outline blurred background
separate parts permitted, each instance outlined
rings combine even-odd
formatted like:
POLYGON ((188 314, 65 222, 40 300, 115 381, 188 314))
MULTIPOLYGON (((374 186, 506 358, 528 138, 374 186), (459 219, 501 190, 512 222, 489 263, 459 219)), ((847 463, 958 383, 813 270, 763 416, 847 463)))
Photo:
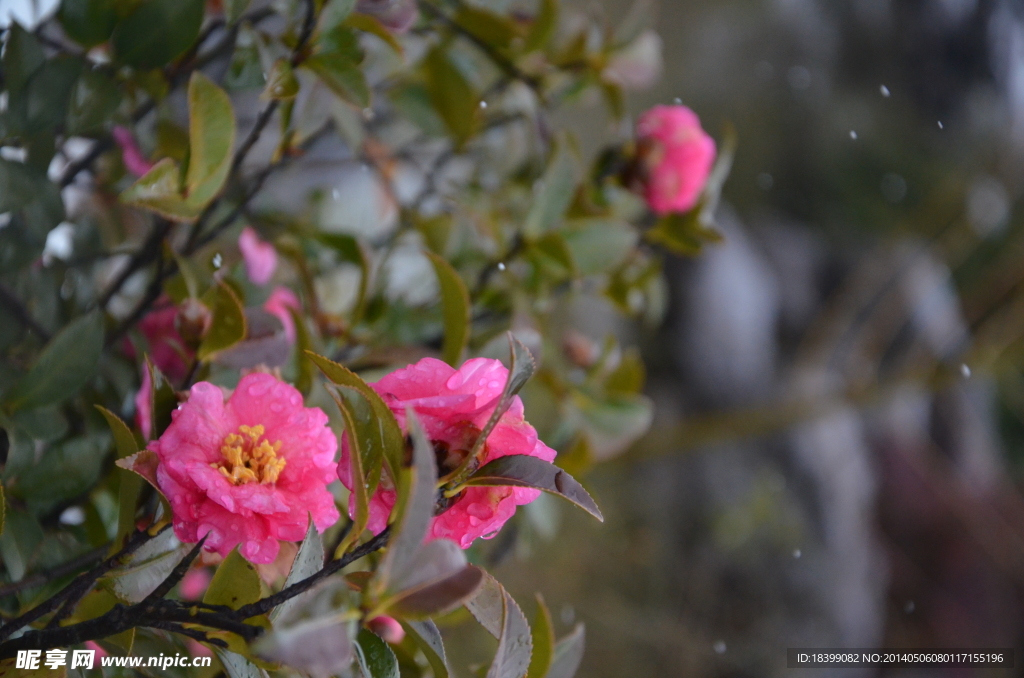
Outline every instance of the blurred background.
MULTIPOLYGON (((662 37, 663 77, 652 89, 630 95, 630 112, 678 99, 699 113, 706 129, 720 139, 724 123, 736 125, 740 146, 717 219, 726 240, 695 259, 666 261, 670 298, 665 324, 623 337, 642 346, 656 412, 652 431, 620 458, 596 468, 587 479, 609 518, 604 527, 566 510, 556 540, 530 539, 515 557, 505 558, 496 574, 524 600, 542 590, 563 632, 576 620, 588 624, 583 676, 783 676, 787 647, 1020 647, 1024 628, 1024 503, 1020 493, 1024 427, 1024 241, 1019 208, 1024 152, 1024 5, 1014 0, 671 0, 634 6, 625 0, 576 3, 580 13, 602 15, 615 24, 641 14, 662 37)), ((567 323, 595 337, 619 327, 612 312, 591 306, 578 310, 567 323)), ((582 140, 608 138, 604 118, 581 106, 567 113, 582 140)), ((982 670, 877 671, 869 675, 988 675, 982 670)))

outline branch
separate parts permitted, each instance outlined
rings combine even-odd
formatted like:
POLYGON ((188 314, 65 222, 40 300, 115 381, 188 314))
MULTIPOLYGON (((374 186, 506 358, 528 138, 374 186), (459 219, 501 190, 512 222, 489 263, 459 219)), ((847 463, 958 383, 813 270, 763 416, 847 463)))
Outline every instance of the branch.
POLYGON ((65 576, 92 562, 101 558, 110 548, 110 543, 98 547, 54 568, 42 570, 26 577, 17 582, 0 587, 0 598, 17 593, 24 590, 36 587, 65 576))

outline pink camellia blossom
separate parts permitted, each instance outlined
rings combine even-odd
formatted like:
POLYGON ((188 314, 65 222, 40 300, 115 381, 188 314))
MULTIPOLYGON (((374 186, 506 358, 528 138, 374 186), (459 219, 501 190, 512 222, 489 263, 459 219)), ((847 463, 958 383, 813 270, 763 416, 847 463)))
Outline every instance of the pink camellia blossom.
POLYGON ((647 201, 652 210, 660 215, 676 212, 686 212, 695 206, 706 183, 716 156, 715 142, 701 127, 699 117, 690 109, 682 105, 662 106, 654 107, 642 116, 637 124, 638 154, 643 167, 642 187, 647 201))
MULTIPOLYGON (((193 360, 193 355, 176 329, 177 308, 167 297, 157 301, 157 308, 146 315, 138 324, 138 329, 147 341, 148 354, 154 365, 171 381, 178 382, 184 378, 188 371, 188 364, 193 360)), ((128 351, 130 357, 135 357, 134 348, 128 351)))
POLYGON ((242 231, 238 240, 238 244, 244 260, 248 276, 252 282, 258 285, 264 285, 272 278, 277 266, 277 254, 273 245, 262 240, 252 227, 246 226, 242 231))
MULTIPOLYGON (((501 361, 481 358, 471 359, 456 370, 440 360, 425 358, 416 363, 392 373, 370 385, 390 407, 402 428, 406 430, 405 409, 412 407, 434 447, 441 476, 454 471, 469 451, 500 399, 508 374, 501 361)), ((515 512, 516 506, 530 503, 539 496, 540 490, 515 487, 472 487, 460 494, 448 510, 433 519, 427 539, 447 538, 467 549, 477 538, 491 539, 515 512)), ((491 433, 487 441, 481 464, 509 455, 529 455, 551 462, 557 453, 539 440, 535 429, 525 421, 522 401, 516 396, 491 433)), ((397 496, 384 478, 370 503, 369 529, 376 534, 383 530, 397 496)), ((347 437, 343 437, 341 461, 338 466, 338 475, 344 485, 352 489, 347 437)))
POLYGON ((186 572, 179 585, 181 597, 186 600, 197 600, 201 598, 206 590, 212 578, 212 576, 209 569, 202 567, 193 567, 186 572))
POLYGON ((86 649, 94 651, 95 655, 94 659, 101 659, 110 655, 104 648, 94 641, 85 641, 84 645, 86 649))
POLYGON ((122 161, 128 171, 138 176, 144 175, 155 165, 147 160, 140 149, 131 130, 122 126, 115 126, 112 131, 112 135, 122 152, 122 161))
POLYGON ((263 309, 278 318, 283 325, 286 338, 290 344, 294 344, 296 340, 296 330, 294 320, 289 309, 301 311, 301 304, 296 294, 287 287, 279 286, 274 289, 269 297, 263 305, 263 309))
POLYGON ((158 456, 157 483, 172 505, 174 534, 183 542, 194 543, 206 535, 205 549, 225 556, 238 544, 243 556, 257 565, 274 561, 280 549, 279 540, 300 541, 307 530, 307 514, 311 514, 316 527, 321 533, 340 517, 326 485, 334 479, 334 458, 338 441, 327 425, 327 416, 318 408, 304 408, 301 394, 292 386, 264 372, 245 375, 226 401, 220 387, 202 381, 192 387, 187 401, 172 413, 173 421, 160 438, 148 446, 158 456))
POLYGON ((142 375, 140 388, 135 397, 135 405, 136 409, 135 418, 136 424, 143 435, 143 440, 149 440, 152 432, 152 380, 149 370, 144 364, 141 371, 142 375))
POLYGON ((404 629, 398 621, 390 616, 383 615, 371 619, 367 624, 368 628, 374 633, 387 642, 396 645, 402 642, 406 635, 404 629))

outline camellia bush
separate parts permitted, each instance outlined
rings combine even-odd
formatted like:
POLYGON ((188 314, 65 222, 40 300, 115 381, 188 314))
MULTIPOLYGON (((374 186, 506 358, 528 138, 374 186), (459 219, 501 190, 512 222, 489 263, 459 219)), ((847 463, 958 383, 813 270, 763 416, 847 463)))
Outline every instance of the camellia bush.
POLYGON ((717 236, 710 222, 732 153, 728 132, 718 148, 692 111, 678 103, 645 111, 585 167, 578 139, 555 123, 560 108, 597 98, 611 123, 627 120, 624 91, 657 77, 659 39, 632 15, 612 29, 550 1, 471 3, 460 0, 65 0, 34 26, 11 22, 3 31, 0 124, 0 674, 81 673, 67 655, 212 656, 209 668, 162 668, 182 675, 445 676, 452 675, 437 622, 463 607, 498 641, 493 662, 472 671, 493 678, 573 676, 584 652, 584 627, 559 640, 540 597, 530 620, 484 566, 536 532, 545 512, 516 512, 546 492, 602 520, 599 506, 581 484, 589 467, 622 452, 651 422, 637 350, 574 330, 567 319, 582 298, 601 298, 637 323, 657 324, 666 298, 660 269, 666 253, 693 254, 717 236))

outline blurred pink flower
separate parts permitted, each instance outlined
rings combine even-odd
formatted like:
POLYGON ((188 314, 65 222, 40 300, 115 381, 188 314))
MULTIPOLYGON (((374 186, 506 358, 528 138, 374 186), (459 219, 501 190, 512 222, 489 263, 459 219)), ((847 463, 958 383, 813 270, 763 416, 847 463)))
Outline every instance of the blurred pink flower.
MULTIPOLYGON (((389 406, 405 431, 405 407, 413 407, 435 449, 441 476, 455 470, 469 450, 493 411, 502 393, 509 372, 500 361, 481 358, 468 360, 458 371, 438 359, 425 358, 416 363, 386 376, 371 386, 389 406)), ((448 538, 467 548, 478 538, 491 539, 515 512, 516 506, 530 503, 539 496, 540 490, 515 487, 476 487, 466 489, 445 512, 433 519, 427 539, 448 538)), ((557 453, 538 439, 535 429, 525 421, 522 400, 517 396, 489 436, 481 464, 506 455, 529 455, 551 462, 557 453)), ((394 488, 382 485, 371 500, 369 529, 376 534, 383 530, 396 499, 394 488)), ((343 437, 341 460, 338 466, 338 475, 344 485, 351 489, 351 476, 347 438, 343 437)))
POLYGON ((370 15, 376 18, 386 27, 392 31, 399 34, 407 32, 416 21, 419 15, 417 4, 415 0, 358 0, 355 10, 361 13, 370 15))
POLYGON ((213 656, 213 652, 210 648, 196 640, 190 638, 186 639, 186 646, 193 657, 206 656, 213 656))
POLYGON ((294 320, 289 310, 301 311, 301 304, 296 294, 287 287, 279 286, 274 289, 270 296, 263 305, 263 308, 281 321, 287 339, 290 344, 294 344, 296 339, 296 330, 294 320))
POLYGON ((115 126, 112 131, 112 135, 115 141, 121 149, 123 164, 129 172, 138 176, 144 175, 155 165, 147 160, 138 146, 131 129, 121 126, 115 126))
POLYGON ((94 659, 99 659, 105 657, 110 654, 105 650, 99 644, 94 641, 85 641, 84 643, 85 649, 92 650, 96 653, 94 659))
POLYGON ((246 226, 242 231, 239 237, 238 244, 244 260, 248 276, 252 282, 258 285, 264 285, 272 278, 277 266, 277 254, 273 245, 262 240, 252 227, 246 226))
MULTIPOLYGON (((176 327, 177 308, 168 297, 163 297, 155 303, 155 309, 142 318, 138 325, 139 332, 145 337, 147 346, 139 347, 143 352, 147 353, 155 366, 171 381, 178 382, 186 376, 188 369, 188 364, 192 359, 192 352, 186 346, 176 327)), ((126 341, 125 351, 129 357, 136 358, 136 348, 126 341)))
POLYGON ((401 643, 405 636, 405 630, 397 620, 389 616, 383 615, 374 618, 368 622, 367 627, 374 633, 387 642, 393 644, 397 644, 401 643))
POLYGON ((206 568, 202 567, 194 567, 189 569, 179 584, 180 593, 183 599, 188 600, 197 600, 202 597, 212 578, 210 571, 206 568))
POLYGON ((301 394, 294 387, 266 373, 254 373, 244 376, 226 402, 220 388, 204 381, 193 385, 187 401, 172 413, 173 421, 160 438, 148 445, 158 456, 157 482, 172 506, 174 532, 182 542, 194 543, 206 535, 205 549, 226 555, 238 544, 242 555, 253 563, 272 563, 280 550, 279 540, 300 541, 306 533, 308 513, 321 533, 340 517, 326 485, 333 480, 337 440, 327 425, 327 416, 318 408, 304 408, 301 394))
POLYGON ((642 182, 646 199, 652 210, 660 215, 675 212, 686 212, 696 205, 703 190, 716 156, 715 142, 701 127, 698 116, 689 108, 680 105, 666 106, 655 106, 642 116, 637 124, 638 152, 645 171, 642 182))

